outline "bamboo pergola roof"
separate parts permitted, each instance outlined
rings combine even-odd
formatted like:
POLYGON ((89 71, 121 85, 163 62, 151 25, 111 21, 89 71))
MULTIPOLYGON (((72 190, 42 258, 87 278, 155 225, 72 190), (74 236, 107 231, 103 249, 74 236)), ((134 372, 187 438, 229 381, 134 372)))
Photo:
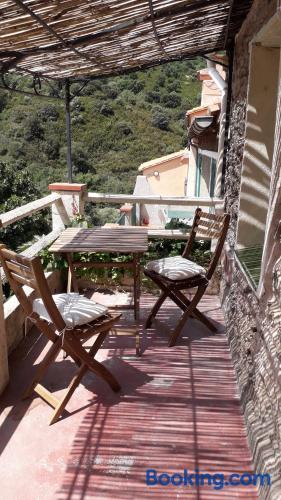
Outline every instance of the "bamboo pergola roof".
POLYGON ((67 0, 9 0, 0 2, 0 63, 2 72, 13 71, 28 73, 57 79, 114 75, 137 69, 143 69, 165 62, 202 55, 227 48, 239 29, 252 4, 252 0, 67 0))

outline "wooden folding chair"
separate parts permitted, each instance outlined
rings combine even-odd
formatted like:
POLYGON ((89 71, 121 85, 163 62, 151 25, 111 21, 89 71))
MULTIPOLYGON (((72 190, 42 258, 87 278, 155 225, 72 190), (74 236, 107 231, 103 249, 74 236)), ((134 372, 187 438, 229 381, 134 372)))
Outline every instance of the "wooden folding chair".
POLYGON ((112 390, 116 392, 120 391, 120 386, 116 379, 104 365, 97 361, 94 357, 113 325, 121 315, 110 315, 105 311, 102 316, 89 323, 68 328, 54 300, 56 296, 52 296, 39 257, 27 258, 8 250, 4 245, 0 245, 0 260, 10 285, 24 310, 27 316, 48 339, 52 344, 44 358, 41 362, 37 371, 23 398, 30 397, 33 391, 38 394, 55 409, 49 424, 56 423, 79 383, 88 370, 99 376, 108 383, 112 390), (49 391, 39 383, 50 365, 54 362, 61 350, 62 350, 75 361, 79 368, 70 383, 61 402, 49 391), (51 321, 44 319, 35 312, 32 301, 28 298, 22 285, 26 285, 36 290, 51 321), (83 343, 94 335, 95 340, 88 353, 84 347, 83 343))
POLYGON ((157 261, 149 262, 144 270, 145 275, 149 277, 158 285, 162 292, 151 311, 146 322, 146 328, 150 327, 153 320, 167 297, 171 299, 182 309, 183 313, 175 329, 172 333, 169 342, 169 346, 175 345, 184 325, 189 317, 194 317, 198 319, 212 331, 215 332, 216 328, 212 322, 201 312, 196 308, 204 294, 218 263, 223 247, 229 225, 230 218, 229 214, 219 215, 211 214, 204 212, 197 207, 189 239, 185 247, 182 257, 163 259, 157 261), (188 259, 196 236, 204 235, 212 239, 217 239, 216 247, 207 270, 197 265, 188 259), (188 300, 182 291, 193 288, 197 288, 192 300, 188 300))

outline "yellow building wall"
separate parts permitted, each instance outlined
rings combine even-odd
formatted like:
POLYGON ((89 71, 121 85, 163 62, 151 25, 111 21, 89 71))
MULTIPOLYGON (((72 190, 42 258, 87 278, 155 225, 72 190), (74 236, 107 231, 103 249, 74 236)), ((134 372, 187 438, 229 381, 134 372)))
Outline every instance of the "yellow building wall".
POLYGON ((155 165, 147 168, 143 171, 143 175, 145 175, 153 192, 160 195, 167 196, 184 196, 184 187, 185 179, 187 176, 188 163, 188 159, 179 157, 179 158, 169 160, 161 164, 155 165), (154 172, 159 172, 158 176, 154 176, 154 172))

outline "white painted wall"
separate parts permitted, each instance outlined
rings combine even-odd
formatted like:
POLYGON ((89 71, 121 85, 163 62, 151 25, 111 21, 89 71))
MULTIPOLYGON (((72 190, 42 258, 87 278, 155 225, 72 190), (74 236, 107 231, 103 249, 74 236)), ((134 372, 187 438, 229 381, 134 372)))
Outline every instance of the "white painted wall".
MULTIPOLYGON (((136 214, 137 222, 141 223, 144 217, 149 219, 149 224, 162 227, 166 224, 167 218, 167 205, 156 205, 148 204, 146 205, 141 205, 141 207, 137 206, 136 214)), ((133 194, 143 196, 149 195, 158 194, 153 191, 150 184, 145 176, 140 175, 136 177, 136 182, 133 194)))
POLYGON ((274 135, 276 116, 277 90, 279 70, 280 48, 271 48, 253 45, 251 51, 250 76, 248 94, 248 100, 246 122, 246 137, 242 170, 242 177, 240 197, 239 223, 238 228, 237 243, 238 249, 259 244, 263 245, 264 239, 270 192, 270 185, 274 140, 274 135))

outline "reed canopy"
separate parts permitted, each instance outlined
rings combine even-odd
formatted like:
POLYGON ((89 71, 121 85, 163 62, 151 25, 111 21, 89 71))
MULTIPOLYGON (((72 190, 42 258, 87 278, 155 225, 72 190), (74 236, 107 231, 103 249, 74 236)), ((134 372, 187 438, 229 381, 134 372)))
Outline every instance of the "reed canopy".
POLYGON ((187 58, 227 49, 231 44, 251 6, 253 0, 56 0, 8 0, 0 2, 0 71, 4 73, 13 71, 57 79, 93 77, 112 75, 151 67, 165 62, 187 58))

